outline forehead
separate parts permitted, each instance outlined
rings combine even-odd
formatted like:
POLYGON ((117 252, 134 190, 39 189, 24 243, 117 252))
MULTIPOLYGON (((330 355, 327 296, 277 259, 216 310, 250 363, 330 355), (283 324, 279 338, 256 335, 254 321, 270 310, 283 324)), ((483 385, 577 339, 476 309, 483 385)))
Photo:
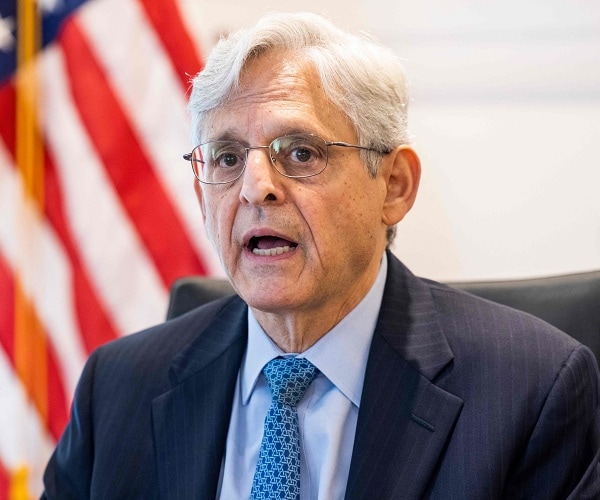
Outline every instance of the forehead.
POLYGON ((348 118, 324 93, 320 79, 312 64, 287 52, 275 51, 250 60, 242 72, 238 88, 225 105, 212 112, 206 128, 206 139, 215 139, 225 135, 230 135, 264 140, 288 133, 299 132, 308 132, 320 135, 326 139, 345 140, 354 139, 354 130, 348 118))

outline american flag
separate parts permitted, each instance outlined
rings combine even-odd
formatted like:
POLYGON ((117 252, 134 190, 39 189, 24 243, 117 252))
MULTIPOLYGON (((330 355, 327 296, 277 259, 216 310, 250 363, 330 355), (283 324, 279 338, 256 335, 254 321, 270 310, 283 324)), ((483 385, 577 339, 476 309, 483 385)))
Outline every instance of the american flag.
POLYGON ((187 14, 181 0, 0 0, 0 498, 30 498, 40 495, 44 467, 67 422, 72 395, 85 360, 92 349, 105 342, 164 320, 170 284, 178 277, 191 274, 220 274, 220 268, 207 242, 192 186, 193 174, 180 155, 191 150, 186 102, 189 80, 203 65, 194 31, 201 29, 201 19, 187 14))

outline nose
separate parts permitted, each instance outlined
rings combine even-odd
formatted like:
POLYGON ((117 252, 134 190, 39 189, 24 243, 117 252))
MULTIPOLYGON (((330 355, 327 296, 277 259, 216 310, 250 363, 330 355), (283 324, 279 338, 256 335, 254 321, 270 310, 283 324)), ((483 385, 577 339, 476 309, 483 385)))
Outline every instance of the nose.
POLYGON ((268 146, 260 146, 256 147, 248 148, 246 160, 246 166, 242 175, 242 186, 240 192, 240 202, 258 205, 266 203, 281 202, 283 199, 283 192, 281 182, 285 178, 278 173, 273 166, 270 159, 270 152, 268 146), (264 150, 262 151, 253 151, 255 150, 264 150))

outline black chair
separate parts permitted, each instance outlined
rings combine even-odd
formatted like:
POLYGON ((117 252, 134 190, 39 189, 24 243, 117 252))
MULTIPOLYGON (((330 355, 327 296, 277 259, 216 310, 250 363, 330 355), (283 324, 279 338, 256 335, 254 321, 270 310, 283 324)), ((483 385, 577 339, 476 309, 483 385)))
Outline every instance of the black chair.
POLYGON ((187 312, 194 308, 211 301, 225 296, 235 294, 235 292, 229 281, 225 279, 212 278, 199 276, 190 276, 178 279, 173 284, 170 291, 169 301, 167 313, 167 319, 171 319, 187 312))
MULTIPOLYGON (((600 361, 600 270, 582 273, 543 278, 486 282, 455 282, 450 285, 476 295, 532 314, 559 328, 589 347, 600 361)), ((228 280, 193 276, 176 280, 171 289, 167 319, 173 318, 209 301, 235 293, 228 280)))

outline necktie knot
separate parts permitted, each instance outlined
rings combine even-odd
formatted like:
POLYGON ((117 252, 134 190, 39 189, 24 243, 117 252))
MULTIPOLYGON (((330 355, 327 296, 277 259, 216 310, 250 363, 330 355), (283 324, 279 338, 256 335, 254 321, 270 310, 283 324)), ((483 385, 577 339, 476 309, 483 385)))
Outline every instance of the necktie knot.
POLYGON ((288 406, 295 407, 302 398, 307 389, 317 374, 317 368, 304 358, 287 357, 289 358, 277 358, 270 361, 263 370, 265 376, 272 394, 273 401, 288 406))

